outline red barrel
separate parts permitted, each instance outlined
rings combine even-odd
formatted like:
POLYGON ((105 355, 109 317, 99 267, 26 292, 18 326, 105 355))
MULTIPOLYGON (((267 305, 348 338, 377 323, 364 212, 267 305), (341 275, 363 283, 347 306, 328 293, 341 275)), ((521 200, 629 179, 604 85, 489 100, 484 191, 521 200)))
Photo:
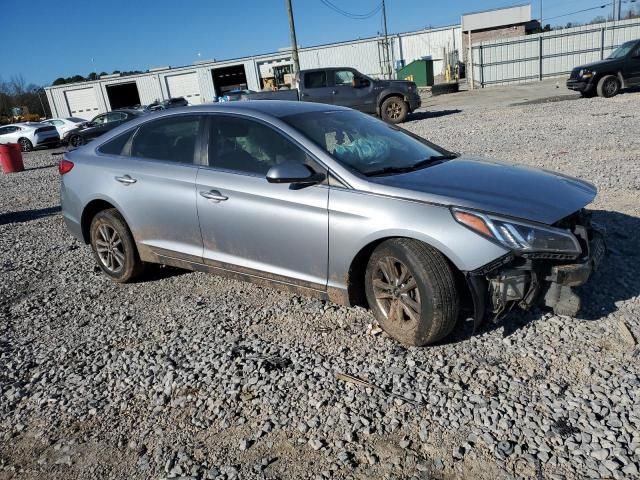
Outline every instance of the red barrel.
POLYGON ((19 172, 24 170, 21 148, 19 144, 0 144, 0 165, 4 174, 19 172))

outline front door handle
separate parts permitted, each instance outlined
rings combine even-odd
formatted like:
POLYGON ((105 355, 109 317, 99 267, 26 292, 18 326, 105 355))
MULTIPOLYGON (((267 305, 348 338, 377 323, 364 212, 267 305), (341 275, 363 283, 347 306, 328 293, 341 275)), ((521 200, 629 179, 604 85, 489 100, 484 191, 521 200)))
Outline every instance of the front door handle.
POLYGON ((133 178, 128 175, 123 175, 125 176, 117 176, 116 175, 115 180, 126 185, 132 184, 137 182, 137 180, 133 178))
POLYGON ((336 90, 332 90, 332 94, 334 95, 338 94, 338 91, 336 90))
POLYGON ((223 195, 217 190, 211 190, 209 191, 201 191, 199 192, 201 196, 209 200, 215 201, 216 203, 221 201, 225 201, 228 200, 228 197, 223 195))

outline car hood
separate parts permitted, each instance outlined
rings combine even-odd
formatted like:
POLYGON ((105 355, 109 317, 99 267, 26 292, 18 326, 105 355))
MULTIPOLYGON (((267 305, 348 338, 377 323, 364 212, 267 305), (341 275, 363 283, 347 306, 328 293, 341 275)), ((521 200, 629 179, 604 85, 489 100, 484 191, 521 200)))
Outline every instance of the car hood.
POLYGON ((441 204, 471 208, 502 215, 548 224, 554 223, 590 203, 598 192, 593 184, 554 172, 482 159, 460 157, 425 168, 407 173, 375 177, 369 177, 369 181, 375 184, 378 193, 441 204))
POLYGON ((579 66, 574 68, 574 70, 586 69, 591 70, 597 70, 599 68, 607 67, 615 63, 619 62, 620 59, 606 59, 579 66))

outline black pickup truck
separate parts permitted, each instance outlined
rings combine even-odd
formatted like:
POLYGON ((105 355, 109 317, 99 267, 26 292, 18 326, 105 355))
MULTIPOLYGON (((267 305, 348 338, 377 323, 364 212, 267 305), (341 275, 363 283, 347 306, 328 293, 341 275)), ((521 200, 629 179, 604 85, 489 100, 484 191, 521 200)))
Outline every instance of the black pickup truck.
POLYGON ((567 82, 567 87, 572 90, 579 91, 581 95, 587 97, 597 95, 608 98, 616 95, 621 89, 640 85, 640 39, 626 42, 619 47, 606 59, 586 65, 579 66, 573 69, 567 82))
POLYGON ((293 88, 289 90, 282 90, 271 92, 256 92, 244 94, 241 99, 246 100, 272 99, 305 101, 346 106, 366 113, 375 114, 390 123, 399 123, 404 121, 409 113, 420 107, 421 101, 415 82, 395 80, 375 80, 351 68, 333 68, 302 70, 295 76, 293 88))

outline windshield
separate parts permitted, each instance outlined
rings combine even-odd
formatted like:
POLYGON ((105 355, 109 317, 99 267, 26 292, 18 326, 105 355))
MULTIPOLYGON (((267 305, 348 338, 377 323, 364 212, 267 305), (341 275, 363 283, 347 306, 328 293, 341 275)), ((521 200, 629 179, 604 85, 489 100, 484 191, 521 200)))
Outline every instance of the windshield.
POLYGON ((428 165, 429 162, 453 157, 450 153, 422 139, 417 138, 401 129, 383 122, 368 115, 354 111, 331 111, 327 112, 313 112, 284 116, 283 120, 325 150, 335 159, 343 165, 364 175, 385 174, 406 171, 428 165))
POLYGON ((615 50, 612 53, 608 58, 611 59, 623 58, 624 57, 629 53, 634 46, 636 42, 635 41, 631 41, 623 44, 615 50))

